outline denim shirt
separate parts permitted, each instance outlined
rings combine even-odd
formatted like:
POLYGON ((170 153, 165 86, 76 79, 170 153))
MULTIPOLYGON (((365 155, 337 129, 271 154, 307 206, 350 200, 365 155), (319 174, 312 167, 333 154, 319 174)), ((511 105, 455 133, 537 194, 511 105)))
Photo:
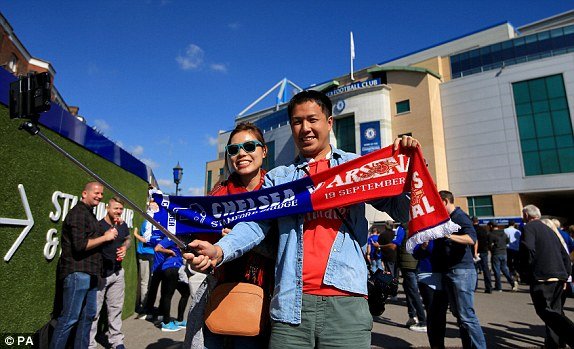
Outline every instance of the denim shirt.
MULTIPOLYGON (((279 237, 277 258, 275 268, 275 286, 270 308, 270 313, 273 320, 297 325, 301 322, 303 252, 303 231, 304 214, 276 218, 279 237)), ((368 272, 363 253, 367 240, 368 223, 365 217, 365 204, 356 204, 349 207, 349 214, 346 218, 347 223, 351 226, 358 241, 350 234, 346 223, 342 224, 337 234, 330 253, 323 282, 338 289, 361 295, 367 295, 367 278, 368 272)), ((223 263, 235 259, 261 242, 272 226, 272 220, 253 222, 242 222, 237 224, 228 235, 224 236, 217 244, 223 251, 223 263)), ((267 173, 263 187, 265 188, 294 181, 306 175, 305 168, 308 163, 304 158, 298 157, 294 163, 288 166, 280 166, 267 173)), ((370 203, 379 209, 383 209, 398 220, 408 218, 409 201, 402 195, 397 197, 380 200, 370 203)), ((331 168, 356 158, 357 154, 347 153, 332 147, 331 168)))

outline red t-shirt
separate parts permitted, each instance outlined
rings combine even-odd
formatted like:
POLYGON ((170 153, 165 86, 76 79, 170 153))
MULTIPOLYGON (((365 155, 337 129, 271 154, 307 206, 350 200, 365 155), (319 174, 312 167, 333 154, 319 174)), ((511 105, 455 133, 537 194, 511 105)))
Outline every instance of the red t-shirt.
MULTIPOLYGON (((323 280, 327 264, 331 249, 342 222, 334 209, 322 211, 316 211, 306 214, 304 221, 303 246, 303 293, 322 296, 344 296, 353 295, 352 293, 340 290, 332 286, 323 284, 323 280)), ((325 170, 329 168, 329 159, 325 159, 309 163, 309 173, 312 175, 325 170)), ((341 210, 342 215, 345 211, 341 210)))

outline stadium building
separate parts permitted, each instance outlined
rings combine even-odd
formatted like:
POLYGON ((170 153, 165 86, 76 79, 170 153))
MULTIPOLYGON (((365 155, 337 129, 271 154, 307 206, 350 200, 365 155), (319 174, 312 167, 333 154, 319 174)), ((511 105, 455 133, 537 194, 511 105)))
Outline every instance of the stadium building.
MULTIPOLYGON (((574 145, 572 108, 574 101, 574 11, 570 11, 516 28, 506 21, 355 72, 353 81, 347 74, 307 88, 325 92, 332 99, 334 122, 331 143, 344 150, 362 154, 387 146, 398 136, 407 134, 419 139, 431 173, 439 189, 450 189, 457 198, 457 205, 484 221, 495 219, 503 226, 511 217, 519 219, 523 205, 534 204, 540 207, 543 214, 559 217, 565 224, 574 224, 574 145)), ((252 121, 264 131, 269 150, 268 168, 288 163, 297 155, 287 117, 284 80, 276 106, 249 114, 241 113, 234 122, 252 121)), ((206 191, 210 190, 216 182, 225 176, 223 150, 229 136, 229 131, 219 133, 218 158, 206 164, 206 191)), ((367 217, 371 223, 385 219, 373 210, 368 210, 367 217)))

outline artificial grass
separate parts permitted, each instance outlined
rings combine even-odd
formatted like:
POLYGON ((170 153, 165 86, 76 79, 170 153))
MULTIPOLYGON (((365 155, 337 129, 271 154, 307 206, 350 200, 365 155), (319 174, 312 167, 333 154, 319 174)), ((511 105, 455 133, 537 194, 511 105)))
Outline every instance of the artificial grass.
MULTIPOLYGON (((81 197, 81 192, 86 182, 94 180, 91 177, 39 138, 17 129, 22 120, 11 120, 8 116, 8 109, 0 104, 0 190, 4 199, 0 201, 0 218, 26 219, 18 188, 18 183, 24 186, 35 224, 9 262, 2 260, 0 266, 0 333, 32 333, 49 320, 53 302, 56 276, 56 268, 60 251, 60 245, 53 260, 47 260, 44 256, 44 249, 47 242, 47 234, 50 229, 56 229, 58 241, 61 236, 62 219, 54 223, 49 217, 50 212, 56 211, 52 201, 52 194, 56 191, 81 197)), ((78 145, 45 128, 40 128, 45 135, 141 207, 144 208, 147 195, 147 182, 78 145)), ((125 270, 126 288, 123 317, 126 317, 134 313, 137 281, 137 264, 135 254, 136 243, 132 235, 132 244, 122 264, 125 270)), ((3 258, 24 228, 24 226, 0 225, 0 254, 3 258)), ((142 218, 134 213, 133 227, 141 226, 142 218)), ((108 190, 104 191, 104 200, 106 203, 113 194, 108 190)))

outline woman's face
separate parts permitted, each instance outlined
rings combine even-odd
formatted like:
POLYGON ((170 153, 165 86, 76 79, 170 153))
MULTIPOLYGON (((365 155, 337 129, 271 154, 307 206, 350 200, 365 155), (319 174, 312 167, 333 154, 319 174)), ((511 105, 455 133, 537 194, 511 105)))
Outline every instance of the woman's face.
MULTIPOLYGON (((251 175, 259 170, 262 166, 263 160, 266 156, 267 150, 261 146, 257 146, 253 152, 248 153, 243 149, 241 147, 238 154, 231 156, 228 155, 228 160, 231 166, 238 175, 242 176, 251 175)), ((231 139, 230 144, 241 144, 250 141, 257 141, 257 138, 248 131, 242 131, 235 134, 231 139)))

